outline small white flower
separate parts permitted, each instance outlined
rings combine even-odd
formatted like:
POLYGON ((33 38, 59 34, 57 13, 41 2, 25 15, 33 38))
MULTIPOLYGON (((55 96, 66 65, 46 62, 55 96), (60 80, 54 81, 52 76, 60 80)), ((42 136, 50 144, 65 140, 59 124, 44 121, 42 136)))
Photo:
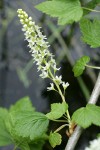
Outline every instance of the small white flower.
POLYGON ((54 80, 60 85, 62 82, 62 76, 58 76, 60 77, 56 76, 54 80))
POLYGON ((97 139, 96 139, 90 142, 90 146, 84 149, 87 150, 100 150, 100 138, 99 138, 97 139))
MULTIPOLYGON (((39 63, 38 69, 37 67, 38 71, 40 71, 42 70, 42 67, 39 63)), ((38 64, 37 63, 37 65, 38 65, 38 64)))
POLYGON ((56 73, 56 71, 61 69, 56 67, 56 62, 54 65, 54 70, 56 73))
POLYGON ((48 78, 48 72, 43 71, 39 76, 44 79, 44 78, 48 78))
MULTIPOLYGON (((48 77, 52 80, 57 84, 60 85, 61 83, 64 89, 67 88, 68 84, 69 83, 64 83, 62 80, 62 76, 57 76, 55 77, 56 72, 59 71, 60 68, 57 68, 57 67, 53 54, 49 51, 48 47, 51 46, 44 40, 46 40, 46 36, 42 34, 41 30, 40 32, 40 27, 34 24, 36 23, 32 21, 32 17, 28 17, 28 14, 24 11, 22 9, 18 9, 18 16, 20 19, 20 21, 23 27, 22 30, 24 31, 25 39, 26 40, 28 41, 28 46, 30 49, 29 53, 30 52, 33 58, 34 62, 37 66, 38 70, 39 71, 41 72, 40 77, 44 78, 48 78, 48 77)), ((55 90, 54 87, 53 83, 51 83, 51 87, 46 88, 49 90, 55 90)))
POLYGON ((42 68, 45 70, 49 70, 50 66, 50 63, 46 63, 46 66, 42 68))
POLYGON ((63 82, 62 81, 62 85, 65 91, 66 89, 69 85, 68 81, 67 83, 63 82))
POLYGON ((54 90, 54 84, 52 83, 49 84, 52 86, 48 87, 47 86, 47 91, 54 90))

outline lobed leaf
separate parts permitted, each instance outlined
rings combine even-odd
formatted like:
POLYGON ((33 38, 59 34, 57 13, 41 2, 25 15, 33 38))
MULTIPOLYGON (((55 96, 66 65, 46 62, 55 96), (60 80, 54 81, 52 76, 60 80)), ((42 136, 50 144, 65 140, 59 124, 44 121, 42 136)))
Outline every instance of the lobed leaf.
POLYGON ((14 111, 25 111, 23 110, 28 111, 28 110, 31 111, 33 110, 34 112, 35 109, 32 105, 30 98, 27 96, 25 97, 24 97, 19 100, 13 105, 11 106, 9 111, 11 112, 14 111))
POLYGON ((62 102, 64 103, 57 103, 51 104, 51 112, 46 114, 47 118, 51 120, 60 119, 58 118, 62 117, 63 113, 64 115, 67 110, 68 110, 68 106, 66 102, 62 102))
POLYGON ((15 129, 17 133, 18 134, 23 137, 30 137, 31 140, 34 140, 39 138, 46 132, 49 122, 49 121, 45 115, 41 113, 37 112, 29 111, 24 111, 20 112, 16 114, 15 115, 16 120, 17 120, 15 125, 15 129))
POLYGON ((58 24, 62 25, 74 22, 74 21, 76 22, 80 20, 82 16, 83 12, 83 11, 80 4, 79 0, 72 0, 74 1, 68 0, 52 0, 54 1, 49 1, 43 2, 37 5, 36 8, 41 11, 53 17, 58 17, 58 24))
POLYGON ((84 128, 86 128, 90 126, 92 124, 99 126, 100 126, 100 107, 93 104, 87 104, 87 106, 79 109, 76 111, 74 113, 72 117, 72 120, 77 124, 84 128))
POLYGON ((13 142, 9 133, 7 130, 5 123, 5 119, 8 115, 8 113, 7 109, 0 108, 0 146, 4 146, 12 144, 13 142))
POLYGON ((54 148, 56 146, 61 144, 62 140, 62 138, 60 134, 58 133, 53 133, 51 132, 49 137, 49 141, 52 147, 54 148))
POLYGON ((84 56, 82 57, 76 61, 76 62, 73 68, 74 76, 77 77, 81 75, 85 69, 85 65, 90 61, 90 58, 88 56, 84 56))
POLYGON ((95 20, 92 22, 88 19, 82 19, 80 23, 80 25, 81 31, 83 36, 82 37, 83 41, 90 45, 93 49, 94 48, 100 47, 100 20, 95 20))

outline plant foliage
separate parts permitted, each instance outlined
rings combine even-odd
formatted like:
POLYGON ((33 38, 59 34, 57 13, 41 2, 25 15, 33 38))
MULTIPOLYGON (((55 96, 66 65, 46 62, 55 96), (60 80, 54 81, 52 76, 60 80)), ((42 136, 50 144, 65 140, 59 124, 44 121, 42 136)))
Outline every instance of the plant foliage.
MULTIPOLYGON (((0 108, 0 146, 4 146, 12 144, 14 145, 14 149, 18 148, 22 150, 41 150, 46 140, 48 139, 53 149, 56 145, 60 145, 62 141, 62 136, 57 132, 67 126, 68 126, 69 130, 69 134, 72 134, 76 125, 80 125, 81 127, 86 128, 92 124, 100 126, 100 107, 92 104, 87 104, 86 106, 76 110, 73 114, 71 118, 68 111, 68 105, 65 101, 65 91, 69 84, 62 81, 62 76, 57 76, 56 73, 60 68, 57 68, 55 59, 53 57, 52 53, 50 53, 49 48, 48 42, 45 41, 46 37, 41 33, 40 28, 35 23, 32 19, 26 12, 19 8, 18 12, 18 16, 23 27, 22 29, 24 32, 25 38, 28 42, 29 46, 32 56, 38 67, 38 71, 41 71, 40 77, 44 78, 48 78, 52 80, 51 87, 46 88, 49 90, 53 90, 58 92, 63 102, 61 103, 55 103, 51 104, 51 111, 45 115, 45 114, 36 111, 32 105, 31 101, 29 97, 25 97, 21 99, 13 105, 8 109, 0 108), (49 120, 65 123, 62 125, 48 136, 46 132, 49 124, 49 120), (62 117, 65 120, 56 120, 62 117)), ((58 24, 62 25, 69 24, 80 21, 80 29, 82 33, 82 37, 83 41, 89 45, 90 47, 95 48, 100 47, 100 20, 95 19, 91 20, 86 18, 90 11, 97 12, 99 11, 94 10, 100 2, 100 0, 94 0, 88 1, 84 4, 79 0, 48 0, 37 5, 36 8, 41 11, 53 17, 58 18, 58 24)), ((74 76, 76 77, 80 76, 88 65, 87 64, 90 60, 89 56, 84 56, 77 60, 73 68, 74 76)), ((98 66, 94 68, 99 68, 98 66)))
POLYGON ((72 117, 72 120, 77 124, 84 128, 86 128, 90 126, 92 124, 99 126, 100 126, 100 107, 93 104, 87 104, 87 106, 85 107, 83 107, 75 111, 72 117))
POLYGON ((18 147, 22 150, 31 150, 33 146, 36 150, 41 150, 42 147, 46 138, 46 132, 48 125, 49 122, 47 118, 44 114, 35 111, 35 110, 29 98, 30 97, 25 97, 21 99, 9 108, 9 110, 2 108, 0 108, 0 146, 4 146, 12 144, 15 145, 16 149, 18 147), (40 147, 38 143, 42 143, 40 145, 40 147), (37 142, 36 140, 37 138, 37 142), (30 138, 27 138, 28 137, 30 138))
POLYGON ((20 112, 16 114, 15 115, 16 121, 17 119, 16 123, 15 128, 18 134, 23 137, 28 137, 32 140, 38 139, 42 137, 42 135, 46 132, 49 122, 47 118, 44 114, 38 112, 26 111, 24 112, 20 112))
POLYGON ((80 20, 82 16, 83 12, 83 11, 80 4, 79 0, 72 0, 74 1, 68 0, 53 0, 51 1, 47 1, 40 4, 36 6, 37 9, 47 14, 48 14, 53 17, 58 17, 58 24, 62 25, 74 22, 74 21, 76 22, 80 20))
POLYGON ((47 114, 46 115, 48 119, 52 120, 59 119, 61 116, 62 118, 63 113, 64 115, 66 111, 67 113, 68 107, 68 106, 66 102, 62 102, 64 103, 57 103, 51 104, 51 112, 50 112, 47 114))
POLYGON ((53 133, 51 132, 49 137, 49 141, 52 147, 54 148, 56 145, 60 145, 61 144, 62 138, 60 134, 58 133, 53 133))
POLYGON ((77 77, 81 75, 85 69, 85 65, 90 61, 90 58, 87 56, 82 56, 81 58, 77 60, 73 68, 74 76, 77 77))
POLYGON ((8 117, 8 111, 6 109, 0 108, 0 146, 2 146, 9 145, 13 143, 12 139, 8 131, 7 130, 5 123, 5 118, 8 117))
POLYGON ((80 23, 81 33, 82 31, 83 36, 82 37, 83 41, 90 45, 93 49, 94 48, 100 47, 100 20, 95 20, 92 22, 88 19, 82 19, 80 23))

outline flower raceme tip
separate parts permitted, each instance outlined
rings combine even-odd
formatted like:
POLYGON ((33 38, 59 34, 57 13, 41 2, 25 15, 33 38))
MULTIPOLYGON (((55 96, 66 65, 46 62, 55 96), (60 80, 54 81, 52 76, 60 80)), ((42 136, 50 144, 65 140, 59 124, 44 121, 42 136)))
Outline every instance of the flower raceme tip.
MULTIPOLYGON (((40 27, 35 24, 36 23, 32 21, 32 17, 28 17, 28 14, 24 11, 22 9, 18 9, 18 16, 23 27, 22 30, 24 32, 25 38, 28 42, 28 46, 30 49, 31 54, 35 63, 36 63, 38 71, 40 71, 40 77, 43 78, 49 78, 55 83, 55 81, 58 85, 62 84, 64 91, 69 85, 69 84, 62 81, 62 76, 58 76, 57 77, 56 72, 60 70, 60 68, 57 68, 57 66, 53 55, 48 49, 50 45, 46 41, 46 36, 44 36, 40 30, 40 27)), ((54 84, 52 83, 51 82, 51 87, 48 87, 47 90, 54 90, 54 84)))

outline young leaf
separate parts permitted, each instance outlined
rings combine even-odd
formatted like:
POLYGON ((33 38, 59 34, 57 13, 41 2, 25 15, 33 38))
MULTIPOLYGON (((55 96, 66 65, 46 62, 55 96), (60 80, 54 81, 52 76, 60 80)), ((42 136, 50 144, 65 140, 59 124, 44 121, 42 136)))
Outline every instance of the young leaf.
POLYGON ((6 128, 5 123, 5 119, 8 115, 8 113, 6 109, 0 108, 0 146, 4 146, 12 144, 13 142, 9 133, 6 128))
POLYGON ((68 107, 67 103, 65 102, 61 103, 57 103, 51 104, 51 112, 46 114, 47 118, 51 120, 60 119, 58 118, 62 117, 63 113, 64 115, 66 111, 67 111, 68 107))
POLYGON ((74 76, 77 77, 81 75, 85 69, 85 65, 90 61, 90 58, 88 56, 84 56, 82 57, 76 61, 76 62, 73 68, 74 76))
POLYGON ((31 140, 34 140, 39 138, 46 132, 49 122, 49 121, 45 115, 41 113, 37 112, 29 111, 22 111, 24 112, 19 112, 18 114, 18 111, 16 115, 15 113, 16 120, 17 120, 15 124, 15 129, 18 134, 23 137, 30 137, 31 140))
POLYGON ((100 47, 100 20, 95 20, 92 22, 88 19, 82 19, 80 23, 81 33, 82 31, 83 37, 82 38, 84 42, 86 42, 88 44, 93 48, 95 48, 100 47))
POLYGON ((52 0, 54 1, 49 1, 43 2, 35 7, 37 8, 37 9, 53 17, 58 17, 58 22, 61 26, 62 25, 74 22, 75 20, 75 22, 79 21, 82 16, 83 12, 82 8, 81 8, 79 0, 72 0, 74 1, 68 0, 52 0))
POLYGON ((25 111, 23 110, 27 111, 29 110, 29 111, 33 110, 34 112, 35 109, 32 105, 30 98, 27 96, 25 97, 24 97, 19 100, 13 105, 10 107, 10 112, 13 111, 25 111))
POLYGON ((100 107, 93 104, 87 104, 87 106, 79 109, 76 111, 74 113, 72 117, 72 120, 77 124, 84 128, 86 128, 90 126, 92 124, 99 126, 100 126, 100 107))
POLYGON ((62 140, 62 138, 60 134, 58 133, 53 133, 51 132, 49 137, 49 141, 52 147, 54 148, 56 146, 61 144, 62 140))

